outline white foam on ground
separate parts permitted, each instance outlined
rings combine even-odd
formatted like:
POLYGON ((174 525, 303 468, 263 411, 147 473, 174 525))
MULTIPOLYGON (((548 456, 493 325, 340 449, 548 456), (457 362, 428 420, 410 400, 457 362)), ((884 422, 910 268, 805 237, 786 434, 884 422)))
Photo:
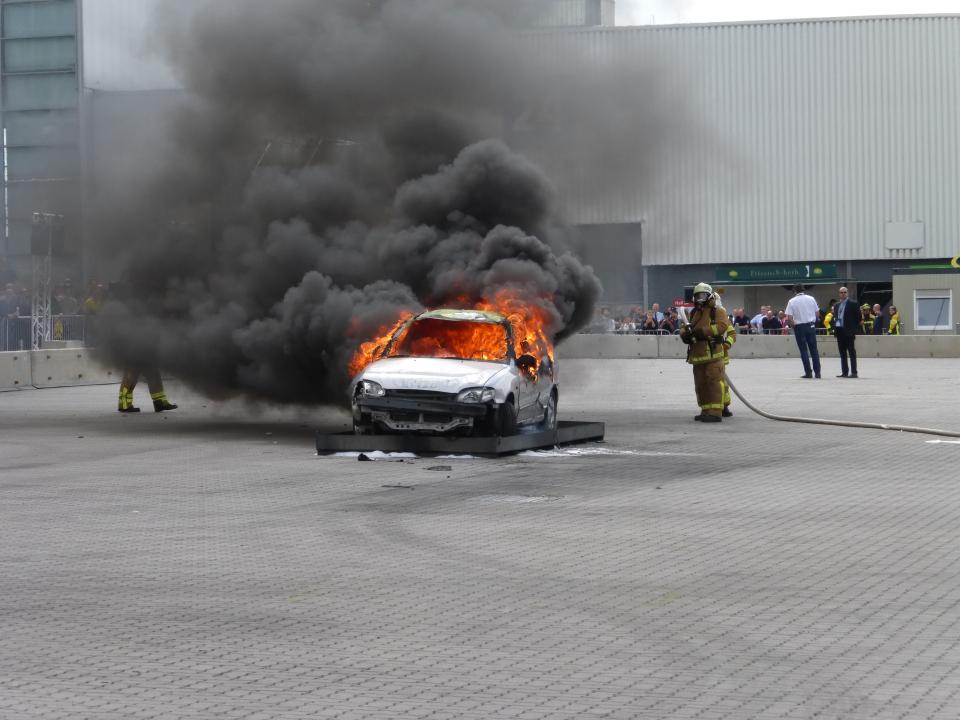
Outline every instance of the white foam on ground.
POLYGON ((418 457, 415 453, 403 452, 364 451, 366 452, 339 452, 329 455, 333 457, 357 458, 362 454, 373 460, 386 459, 415 459, 418 457))
POLYGON ((928 444, 960 444, 960 440, 944 440, 936 439, 934 440, 930 440, 924 441, 928 444))
POLYGON ((512 495, 498 495, 494 494, 474 497, 471 500, 475 502, 492 503, 512 503, 521 504, 540 503, 557 501, 563 498, 559 496, 534 496, 512 495))
POLYGON ((609 456, 621 456, 625 455, 632 456, 655 457, 687 457, 701 455, 700 453, 627 450, 621 450, 602 447, 590 448, 571 447, 569 448, 556 448, 545 450, 532 450, 519 453, 519 457, 533 457, 537 458, 548 457, 609 456))

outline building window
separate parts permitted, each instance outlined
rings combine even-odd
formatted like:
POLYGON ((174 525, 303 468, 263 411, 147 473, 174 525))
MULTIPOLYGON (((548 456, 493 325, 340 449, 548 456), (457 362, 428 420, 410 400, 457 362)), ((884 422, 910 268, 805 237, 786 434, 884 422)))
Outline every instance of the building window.
POLYGON ((952 330, 952 290, 914 290, 915 314, 915 330, 952 330))

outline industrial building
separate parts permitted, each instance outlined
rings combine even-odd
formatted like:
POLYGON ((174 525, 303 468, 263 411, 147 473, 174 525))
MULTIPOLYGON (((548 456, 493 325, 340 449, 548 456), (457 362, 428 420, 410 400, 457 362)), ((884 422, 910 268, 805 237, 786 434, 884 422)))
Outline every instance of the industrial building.
MULTIPOLYGON (((540 52, 560 52, 571 42, 599 62, 635 63, 638 68, 655 68, 662 82, 684 101, 688 147, 664 159, 653 193, 626 187, 599 200, 567 197, 570 218, 579 227, 585 253, 604 282, 608 302, 668 304, 700 279, 722 287, 727 307, 785 303, 790 285, 798 280, 812 286, 822 304, 846 283, 858 298, 883 303, 893 295, 909 331, 951 332, 960 317, 960 289, 951 259, 960 255, 960 112, 960 15, 848 18, 697 25, 614 27, 612 0, 562 0, 528 37, 540 52)), ((28 268, 33 214, 39 211, 82 217, 85 188, 92 182, 91 144, 97 141, 97 105, 123 102, 127 94, 175 89, 171 71, 145 50, 155 0, 2 0, 3 233, 0 250, 13 267, 28 268)), ((78 250, 82 237, 67 242, 78 250)))

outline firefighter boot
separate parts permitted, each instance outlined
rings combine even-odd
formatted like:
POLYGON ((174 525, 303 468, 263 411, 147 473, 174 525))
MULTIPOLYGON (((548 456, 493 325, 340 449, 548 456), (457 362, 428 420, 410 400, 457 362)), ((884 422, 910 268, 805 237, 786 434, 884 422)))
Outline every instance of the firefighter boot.
POLYGON ((151 397, 153 401, 155 412, 160 412, 177 409, 178 406, 169 402, 165 392, 161 391, 156 393, 151 393, 151 397))
POLYGON ((132 390, 122 385, 120 387, 118 403, 118 411, 124 413, 135 413, 140 412, 140 408, 133 406, 133 394, 132 390))

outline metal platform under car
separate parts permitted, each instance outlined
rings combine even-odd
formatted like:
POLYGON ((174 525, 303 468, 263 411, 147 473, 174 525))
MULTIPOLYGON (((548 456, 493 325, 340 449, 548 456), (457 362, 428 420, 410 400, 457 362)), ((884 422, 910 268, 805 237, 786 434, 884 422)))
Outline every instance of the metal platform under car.
POLYGON ((575 443, 604 440, 605 424, 600 422, 559 421, 556 430, 520 433, 502 437, 467 437, 402 434, 359 435, 352 433, 325 434, 318 432, 316 440, 317 454, 329 454, 339 452, 373 451, 390 452, 409 452, 421 454, 461 454, 487 456, 496 456, 575 443))

